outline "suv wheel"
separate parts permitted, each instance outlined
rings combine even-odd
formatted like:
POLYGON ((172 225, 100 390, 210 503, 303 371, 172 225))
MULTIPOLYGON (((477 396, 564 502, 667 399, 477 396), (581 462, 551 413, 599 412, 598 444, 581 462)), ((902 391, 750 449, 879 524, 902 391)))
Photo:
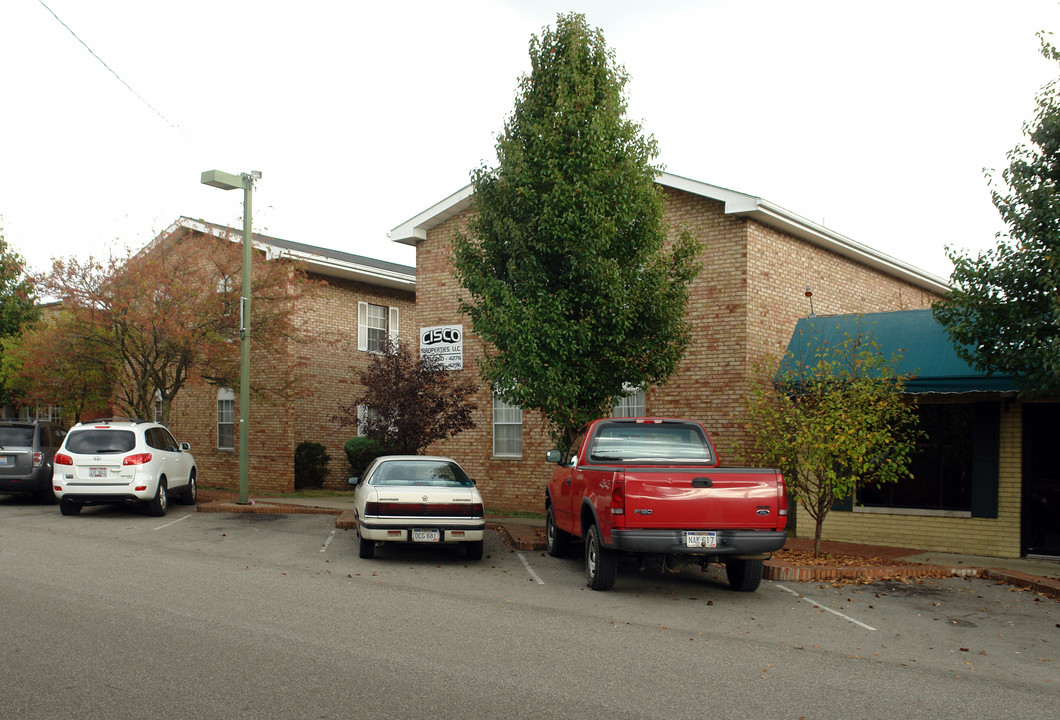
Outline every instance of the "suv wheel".
POLYGON ((82 508, 81 504, 66 500, 60 500, 59 505, 61 514, 65 516, 70 516, 79 514, 82 508))
POLYGON ((160 517, 165 515, 168 507, 168 501, 166 483, 165 478, 160 478, 158 484, 155 497, 147 503, 147 508, 150 515, 160 517))
POLYGON ((194 470, 190 476, 186 489, 181 493, 181 503, 185 505, 192 505, 196 504, 197 492, 196 480, 194 470))

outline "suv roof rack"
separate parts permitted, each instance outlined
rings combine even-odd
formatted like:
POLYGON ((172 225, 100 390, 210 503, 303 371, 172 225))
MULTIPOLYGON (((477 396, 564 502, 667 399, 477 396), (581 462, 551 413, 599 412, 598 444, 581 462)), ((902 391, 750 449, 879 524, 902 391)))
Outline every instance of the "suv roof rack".
POLYGON ((102 417, 81 424, 98 423, 124 422, 139 423, 145 423, 149 421, 140 418, 122 417, 102 417))

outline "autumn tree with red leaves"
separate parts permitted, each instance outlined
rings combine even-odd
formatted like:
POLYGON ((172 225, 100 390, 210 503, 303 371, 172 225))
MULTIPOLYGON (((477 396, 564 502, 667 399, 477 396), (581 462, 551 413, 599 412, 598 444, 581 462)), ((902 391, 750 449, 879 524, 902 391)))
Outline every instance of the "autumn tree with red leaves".
POLYGON ((388 339, 382 353, 375 356, 358 378, 364 390, 351 404, 340 406, 336 419, 342 427, 359 427, 360 433, 375 440, 391 454, 417 454, 434 442, 448 438, 475 426, 472 415, 477 407, 467 399, 476 390, 475 383, 443 368, 439 359, 431 355, 415 357, 405 345, 393 343, 388 339))
MULTIPOLYGON (((158 239, 135 255, 107 260, 55 259, 52 271, 38 282, 43 293, 61 300, 64 314, 63 331, 71 344, 53 347, 52 356, 82 348, 86 359, 99 369, 112 368, 114 405, 135 417, 153 417, 156 400, 161 400, 162 422, 168 422, 171 402, 194 374, 212 385, 239 390, 239 281, 242 263, 240 245, 227 238, 191 231, 180 231, 158 239)), ((279 351, 289 343, 307 342, 306 334, 298 328, 293 316, 296 302, 313 287, 303 271, 288 261, 268 260, 262 252, 253 253, 251 352, 264 360, 252 376, 251 392, 257 396, 274 394, 289 398, 298 381, 293 354, 279 351)), ((39 359, 58 373, 57 358, 44 356, 39 359)))

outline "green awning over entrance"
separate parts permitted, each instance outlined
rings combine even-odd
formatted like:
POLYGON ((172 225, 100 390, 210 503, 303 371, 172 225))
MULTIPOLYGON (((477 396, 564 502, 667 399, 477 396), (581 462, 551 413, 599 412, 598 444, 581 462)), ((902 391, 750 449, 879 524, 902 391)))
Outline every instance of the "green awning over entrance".
POLYGON ((898 368, 901 373, 915 375, 906 385, 907 392, 915 394, 927 393, 1012 392, 1019 390, 1016 378, 1005 375, 988 376, 974 369, 958 356, 949 337, 935 320, 930 309, 869 314, 810 317, 798 320, 781 367, 782 371, 791 364, 813 357, 813 352, 821 343, 836 344, 845 338, 863 334, 875 341, 886 358, 898 353, 902 357, 898 368))

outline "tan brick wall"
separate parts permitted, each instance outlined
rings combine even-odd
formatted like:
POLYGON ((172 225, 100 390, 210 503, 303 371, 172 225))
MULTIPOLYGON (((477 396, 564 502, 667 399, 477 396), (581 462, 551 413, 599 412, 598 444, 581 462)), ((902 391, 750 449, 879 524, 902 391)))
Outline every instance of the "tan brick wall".
MULTIPOLYGON (((831 511, 826 518, 822 535, 829 540, 912 548, 945 552, 996 557, 1019 557, 1021 552, 1022 440, 1022 409, 1020 403, 1002 404, 1000 448, 998 518, 945 517, 928 515, 868 513, 831 511)), ((813 521, 806 512, 799 514, 798 536, 812 538, 814 534, 813 521)))
MULTIPOLYGON (((303 342, 287 341, 264 352, 252 351, 251 378, 272 372, 278 359, 290 358, 296 362, 300 383, 289 398, 251 395, 248 446, 248 482, 251 493, 292 492, 294 481, 294 450, 301 441, 323 443, 331 457, 327 487, 346 489, 349 468, 343 447, 345 441, 356 435, 356 427, 340 428, 335 418, 341 404, 348 404, 362 389, 357 380, 372 355, 357 349, 358 301, 399 308, 399 336, 404 343, 416 341, 415 292, 390 289, 346 280, 309 275, 315 289, 304 297, 295 310, 298 326, 309 340, 303 342)), ((235 450, 217 449, 216 422, 217 388, 195 379, 176 396, 169 423, 180 441, 191 442, 202 486, 238 488, 239 401, 237 391, 235 402, 236 424, 235 450)))
MULTIPOLYGON (((664 386, 650 390, 646 401, 648 414, 692 417, 702 420, 712 435, 724 462, 734 464, 741 459, 731 451, 735 443, 748 441, 740 426, 751 361, 768 352, 778 357, 786 347, 797 319, 810 312, 804 289, 812 285, 817 314, 884 311, 928 306, 933 297, 909 284, 751 220, 724 214, 722 203, 666 187, 666 218, 673 234, 685 228, 705 242, 701 273, 692 287, 688 315, 694 327, 694 339, 678 369, 664 386)), ((539 417, 525 412, 522 460, 501 460, 492 457, 492 399, 484 387, 475 396, 478 407, 476 428, 448 441, 437 443, 434 451, 454 456, 478 479, 488 505, 539 510, 551 468, 542 457, 551 444, 539 417)), ((464 323, 465 335, 464 371, 477 379, 476 358, 481 357, 482 347, 458 309, 461 290, 450 268, 451 237, 456 230, 466 226, 469 210, 435 227, 417 247, 417 310, 421 326, 464 323)))

